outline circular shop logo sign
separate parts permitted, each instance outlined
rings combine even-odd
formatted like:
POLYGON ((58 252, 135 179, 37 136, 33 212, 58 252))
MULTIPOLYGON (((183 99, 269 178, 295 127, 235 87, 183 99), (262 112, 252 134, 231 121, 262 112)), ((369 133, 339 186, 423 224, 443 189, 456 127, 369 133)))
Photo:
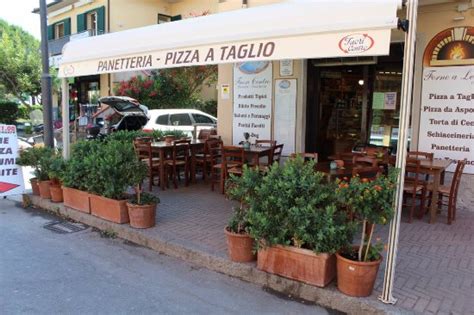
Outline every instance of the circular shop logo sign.
POLYGON ((67 66, 66 66, 63 71, 66 76, 74 74, 74 67, 71 65, 67 66))
POLYGON ((367 34, 351 34, 342 38, 339 42, 339 47, 344 53, 349 54, 358 54, 367 51, 373 47, 374 43, 374 39, 367 34))
POLYGON ((240 71, 246 74, 257 74, 265 70, 269 65, 269 61, 253 61, 251 62, 242 62, 237 65, 240 71))
POLYGON ((279 83, 279 87, 282 89, 286 89, 290 88, 291 84, 292 83, 288 80, 283 80, 279 83))

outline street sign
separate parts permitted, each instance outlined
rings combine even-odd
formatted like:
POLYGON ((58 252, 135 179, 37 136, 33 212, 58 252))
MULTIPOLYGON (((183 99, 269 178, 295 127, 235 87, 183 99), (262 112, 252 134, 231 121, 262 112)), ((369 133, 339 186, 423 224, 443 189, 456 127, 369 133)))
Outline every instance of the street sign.
POLYGON ((22 194, 24 191, 24 182, 21 167, 16 164, 16 161, 18 157, 18 142, 16 130, 16 126, 12 125, 5 125, 1 124, 0 127, 0 197, 17 194, 22 194))

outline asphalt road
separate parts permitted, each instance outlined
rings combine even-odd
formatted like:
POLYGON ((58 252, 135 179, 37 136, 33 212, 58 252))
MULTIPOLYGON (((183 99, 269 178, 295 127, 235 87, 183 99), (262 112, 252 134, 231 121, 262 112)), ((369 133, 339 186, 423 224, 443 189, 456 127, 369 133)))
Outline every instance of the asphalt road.
POLYGON ((0 309, 2 314, 16 314, 20 313, 35 314, 328 314, 327 310, 317 306, 287 299, 268 292, 259 287, 230 277, 193 266, 184 262, 129 243, 123 240, 107 238, 90 228, 72 233, 59 234, 45 228, 45 225, 60 219, 40 211, 20 208, 13 201, 0 199, 0 309))

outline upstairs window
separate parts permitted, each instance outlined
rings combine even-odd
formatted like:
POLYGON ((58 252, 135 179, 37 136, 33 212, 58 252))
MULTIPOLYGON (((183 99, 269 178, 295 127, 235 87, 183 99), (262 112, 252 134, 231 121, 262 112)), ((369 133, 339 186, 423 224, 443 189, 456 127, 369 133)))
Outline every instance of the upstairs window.
POLYGON ((65 26, 63 22, 55 24, 55 29, 54 38, 57 39, 61 38, 65 36, 65 26))

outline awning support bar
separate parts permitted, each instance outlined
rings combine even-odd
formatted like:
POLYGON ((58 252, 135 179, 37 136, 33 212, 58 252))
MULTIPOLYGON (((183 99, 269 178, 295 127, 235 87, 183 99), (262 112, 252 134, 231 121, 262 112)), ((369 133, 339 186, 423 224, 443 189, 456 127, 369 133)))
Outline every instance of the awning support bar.
POLYGON ((410 117, 412 98, 413 78, 415 53, 415 49, 418 0, 411 0, 407 2, 407 16, 409 21, 411 21, 410 26, 405 34, 404 58, 402 83, 400 116, 398 145, 396 161, 396 166, 400 171, 398 178, 398 182, 394 205, 395 209, 395 214, 390 223, 386 264, 382 294, 379 298, 383 303, 393 304, 397 301, 393 296, 393 286, 395 278, 395 271, 397 255, 399 235, 403 200, 403 193, 405 173, 405 168, 408 144, 408 136, 410 117))

